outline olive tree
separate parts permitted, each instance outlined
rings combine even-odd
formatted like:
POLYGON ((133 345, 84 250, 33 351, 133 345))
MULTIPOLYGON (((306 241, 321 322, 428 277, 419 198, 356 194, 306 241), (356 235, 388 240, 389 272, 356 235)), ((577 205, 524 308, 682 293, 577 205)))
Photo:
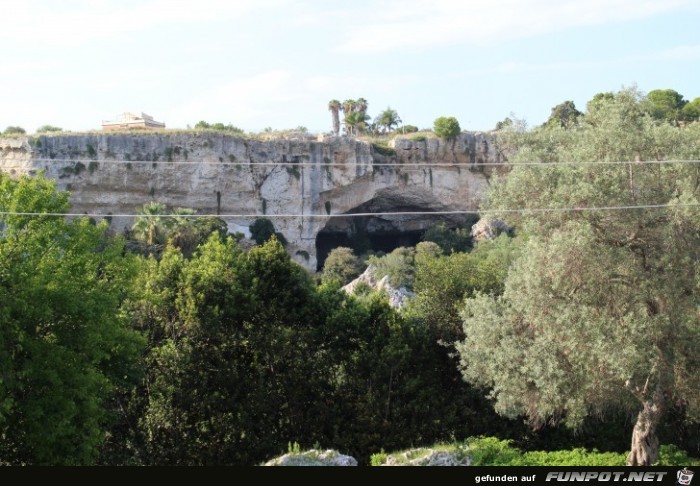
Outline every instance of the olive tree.
POLYGON ((505 211, 499 215, 530 236, 521 255, 507 275, 503 296, 480 295, 467 299, 463 313, 465 339, 458 346, 464 378, 473 383, 489 386, 498 412, 510 416, 526 414, 533 425, 561 422, 576 427, 586 415, 620 405, 637 414, 627 463, 631 465, 650 465, 658 459, 657 429, 669 407, 683 407, 690 416, 700 408, 700 330, 698 313, 700 242, 700 169, 694 163, 642 164, 642 160, 698 158, 700 131, 695 125, 681 128, 655 123, 638 107, 645 100, 637 91, 628 89, 616 94, 612 100, 604 100, 576 137, 560 129, 541 129, 519 135, 512 172, 492 184, 487 207, 493 210, 518 208, 537 209, 517 214, 505 211), (518 165, 519 160, 544 160, 552 162, 543 166, 518 165), (657 206, 632 209, 582 210, 591 207, 657 206), (622 164, 590 164, 591 161, 630 161, 622 164), (545 208, 579 208, 572 211, 541 211, 545 208))

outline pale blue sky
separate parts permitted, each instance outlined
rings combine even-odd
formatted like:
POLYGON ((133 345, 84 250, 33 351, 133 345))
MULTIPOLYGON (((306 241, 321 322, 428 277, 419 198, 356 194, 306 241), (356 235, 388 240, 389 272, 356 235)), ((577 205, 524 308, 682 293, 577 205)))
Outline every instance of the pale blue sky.
POLYGON ((372 117, 388 106, 397 110, 405 122, 427 128, 438 115, 456 116, 466 130, 487 130, 512 112, 532 125, 545 121, 552 106, 571 98, 582 111, 593 94, 635 84, 643 91, 674 88, 690 100, 700 95, 700 0, 358 0, 350 1, 318 0, 0 0, 0 129, 17 124, 30 131, 46 123, 72 130, 98 129, 101 121, 124 111, 147 112, 171 128, 183 128, 202 119, 233 124, 247 130, 280 129, 303 125, 315 132, 331 130, 327 104, 330 99, 367 98, 372 117))

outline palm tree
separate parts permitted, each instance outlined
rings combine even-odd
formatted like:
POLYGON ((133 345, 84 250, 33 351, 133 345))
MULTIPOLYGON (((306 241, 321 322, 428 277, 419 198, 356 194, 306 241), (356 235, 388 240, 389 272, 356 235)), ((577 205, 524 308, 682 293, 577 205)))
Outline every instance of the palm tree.
POLYGON ((356 104, 355 100, 350 99, 346 100, 342 103, 342 110, 346 116, 354 111, 355 111, 356 104))
POLYGON ((196 231, 195 220, 192 216, 197 213, 195 209, 178 207, 173 210, 171 221, 169 235, 173 245, 178 247, 186 255, 190 255, 193 251, 196 244, 197 236, 196 231))
POLYGON ((368 103, 366 99, 362 98, 358 98, 355 102, 355 110, 361 113, 366 115, 367 110, 368 108, 368 103))
POLYGON ((348 124, 348 117, 355 111, 356 105, 355 100, 349 99, 343 102, 341 107, 344 114, 345 131, 346 135, 352 135, 352 126, 348 124))
POLYGON ((353 135, 364 132, 367 126, 367 121, 369 121, 370 117, 364 113, 357 111, 358 112, 353 112, 346 116, 345 121, 346 126, 346 130, 348 130, 350 135, 353 135))
POLYGON ((132 230, 137 238, 145 240, 148 245, 153 245, 162 239, 166 232, 170 222, 168 216, 166 216, 167 207, 163 204, 155 202, 151 202, 144 205, 139 211, 139 216, 137 216, 133 225, 132 230))
POLYGON ((328 108, 331 112, 333 130, 336 136, 339 136, 340 127, 339 112, 342 107, 341 103, 337 100, 333 99, 328 104, 328 108))
POLYGON ((387 109, 380 113, 375 120, 378 126, 385 127, 388 132, 391 132, 392 128, 399 125, 402 121, 398 114, 396 110, 392 109, 391 107, 387 107, 387 109))

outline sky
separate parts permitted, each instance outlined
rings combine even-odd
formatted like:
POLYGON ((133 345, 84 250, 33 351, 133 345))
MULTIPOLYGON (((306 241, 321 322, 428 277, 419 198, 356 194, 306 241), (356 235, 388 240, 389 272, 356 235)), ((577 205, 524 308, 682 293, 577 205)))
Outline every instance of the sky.
POLYGON ((312 132, 331 131, 328 101, 364 98, 369 102, 368 115, 375 116, 388 107, 397 110, 404 123, 429 128, 438 116, 456 116, 464 130, 489 130, 506 117, 515 116, 533 126, 545 122, 553 106, 571 99, 581 111, 594 94, 635 85, 642 91, 673 88, 690 100, 700 96, 700 2, 693 0, 305 0, 0 0, 0 131, 12 124, 32 132, 45 123, 73 131, 100 129, 100 123, 126 111, 148 113, 171 128, 185 128, 201 121, 230 123, 247 131, 306 127, 312 132))

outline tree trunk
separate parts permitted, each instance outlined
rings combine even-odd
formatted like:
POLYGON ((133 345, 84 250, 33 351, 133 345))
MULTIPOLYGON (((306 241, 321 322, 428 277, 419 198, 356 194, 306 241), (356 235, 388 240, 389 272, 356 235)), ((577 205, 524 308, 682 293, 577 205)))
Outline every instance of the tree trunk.
POLYGON ((665 403, 663 393, 658 386, 653 396, 648 399, 642 401, 643 408, 639 413, 633 430, 631 446, 631 450, 625 463, 629 466, 648 466, 658 461, 659 455, 659 443, 656 433, 656 428, 660 421, 665 409, 665 403))

